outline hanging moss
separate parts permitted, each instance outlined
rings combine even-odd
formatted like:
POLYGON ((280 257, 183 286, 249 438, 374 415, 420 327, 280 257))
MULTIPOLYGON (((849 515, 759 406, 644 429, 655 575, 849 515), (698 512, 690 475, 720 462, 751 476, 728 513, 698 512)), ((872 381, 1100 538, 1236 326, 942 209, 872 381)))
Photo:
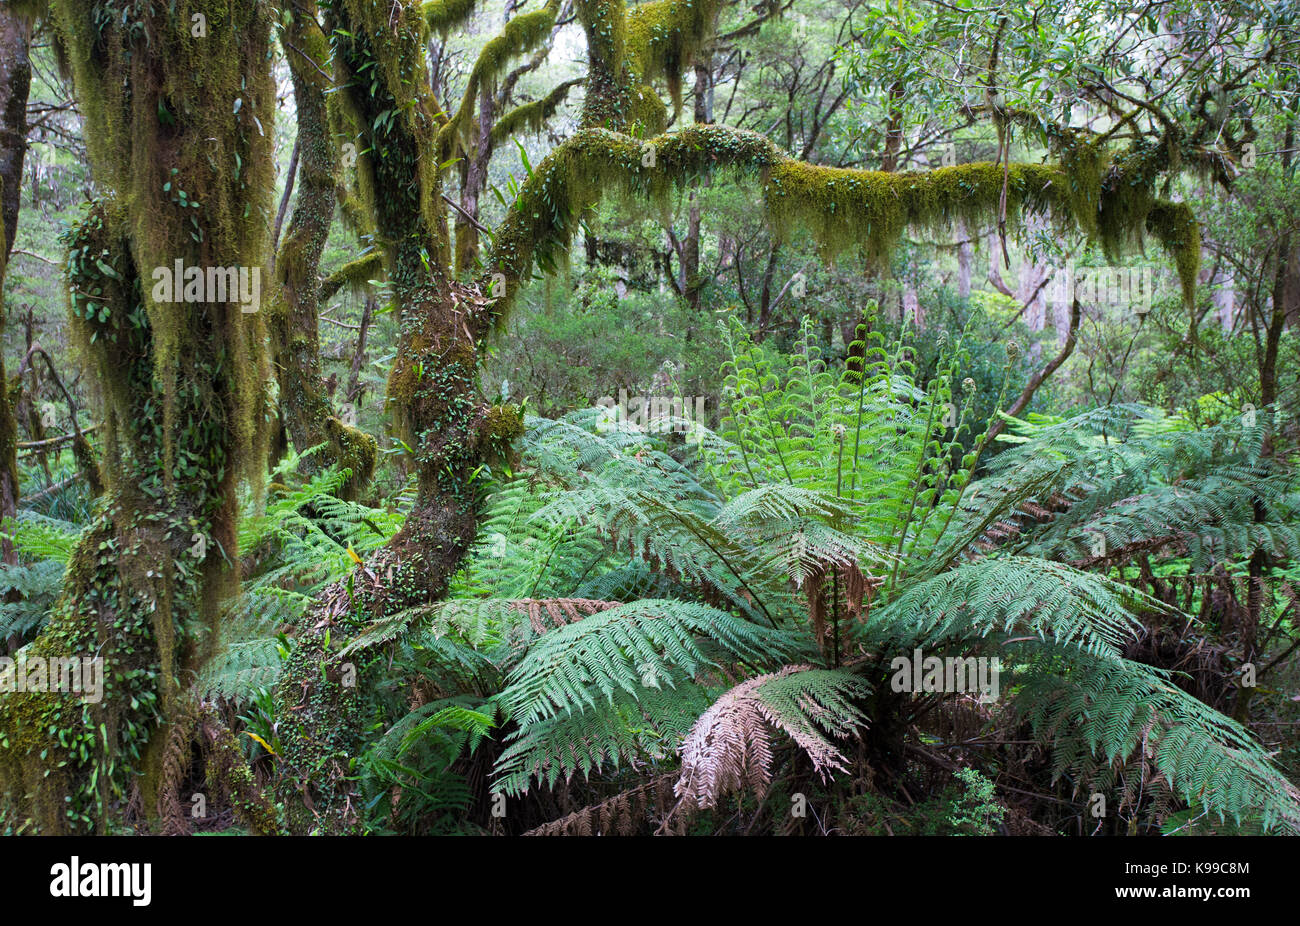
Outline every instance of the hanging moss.
POLYGON ((538 47, 550 34, 559 11, 559 0, 548 0, 541 9, 515 16, 507 22, 500 32, 486 43, 471 69, 460 104, 455 114, 439 131, 437 149, 439 156, 446 158, 452 154, 454 144, 468 145, 476 111, 475 103, 481 90, 490 87, 513 61, 521 55, 538 47))
POLYGON ((581 120, 583 128, 601 127, 618 130, 627 128, 636 100, 628 64, 626 46, 626 8, 624 0, 575 0, 575 11, 586 35, 588 61, 585 99, 581 120))
POLYGON ((582 78, 562 82, 545 96, 535 101, 515 107, 501 116, 492 126, 490 137, 493 145, 499 145, 513 136, 525 132, 540 132, 566 99, 571 88, 584 82, 582 78))
POLYGON ((628 11, 624 0, 580 0, 574 8, 586 34, 588 49, 587 95, 581 122, 584 128, 604 128, 644 137, 660 134, 669 122, 667 109, 651 85, 659 79, 665 80, 676 114, 681 112, 682 73, 692 62, 694 56, 712 40, 718 14, 723 4, 718 0, 651 0, 628 11))
POLYGON ((1005 181, 1008 219, 1014 223, 1022 212, 1047 213, 1060 199, 1063 177, 1059 170, 1045 165, 1017 164, 1007 167, 987 162, 940 168, 929 172, 879 172, 818 167, 786 158, 770 171, 764 193, 771 222, 778 239, 787 238, 799 227, 811 231, 828 260, 848 247, 857 247, 869 261, 887 259, 906 227, 948 227, 960 220, 971 223, 997 214, 1005 181))
POLYGON ((366 219, 390 255, 403 248, 403 239, 420 242, 428 260, 449 263, 450 256, 445 218, 437 194, 440 189, 439 160, 431 155, 437 126, 427 95, 428 80, 422 60, 429 30, 417 4, 382 2, 374 0, 328 0, 319 4, 325 15, 336 69, 342 79, 344 92, 334 94, 352 135, 358 138, 360 153, 356 166, 360 199, 366 219))
POLYGON ((626 30, 628 58, 638 83, 646 86, 660 78, 664 78, 676 111, 681 109, 682 72, 691 64, 695 54, 712 40, 717 15, 722 5, 721 0, 654 0, 636 7, 627 14, 626 30))
POLYGON ((1184 303, 1190 307, 1194 305, 1197 281, 1201 259, 1201 236, 1199 224, 1191 208, 1185 203, 1176 203, 1165 200, 1154 200, 1146 216, 1146 227, 1174 261, 1179 276, 1184 303))
POLYGON ((466 24, 476 8, 477 0, 427 0, 421 6, 421 11, 431 30, 437 33, 445 40, 450 32, 466 24))
MULTIPOLYGON (((518 286, 536 263, 549 270, 566 250, 583 214, 605 195, 620 195, 662 205, 671 191, 721 167, 762 181, 768 217, 778 237, 803 228, 811 232, 829 257, 852 245, 874 259, 887 257, 908 225, 932 226, 996 212, 1003 187, 1003 168, 993 164, 973 164, 927 172, 884 173, 813 166, 791 159, 762 135, 715 125, 696 125, 645 142, 600 128, 580 132, 538 165, 497 234, 487 262, 487 274, 502 273, 506 278, 505 294, 493 305, 501 320, 518 286)), ((1049 165, 1013 165, 1008 172, 1008 213, 1013 219, 1021 210, 1047 212, 1065 203, 1061 171, 1049 165)))
POLYGON ((1189 211, 1161 204, 1149 192, 1158 174, 1169 163, 1167 154, 1152 158, 1149 152, 1132 152, 1113 163, 1096 151, 1076 152, 1066 164, 976 163, 925 171, 879 172, 811 165, 791 158, 762 135, 719 125, 695 125, 645 141, 604 129, 584 129, 552 152, 534 171, 499 228, 485 264, 485 280, 506 278, 492 305, 498 325, 505 319, 519 286, 537 265, 548 272, 560 264, 583 217, 603 196, 619 195, 662 207, 669 192, 715 170, 724 168, 761 182, 768 221, 778 240, 809 231, 827 260, 850 248, 869 261, 887 260, 907 227, 948 228, 960 220, 970 225, 999 215, 1005 185, 1007 222, 1013 229, 1025 214, 1045 214, 1064 227, 1077 227, 1111 254, 1139 245, 1145 230, 1153 232, 1174 257, 1187 299, 1193 294, 1199 258, 1199 233, 1189 211))
POLYGON ((87 484, 92 497, 98 497, 103 493, 104 487, 98 464, 88 440, 79 433, 74 436, 72 443, 72 450, 79 477, 87 484))
POLYGON ((1109 162, 1106 152, 1099 146, 1083 139, 1079 132, 1070 132, 1054 140, 1053 148, 1059 159, 1064 177, 1070 211, 1082 232, 1091 238, 1098 236, 1098 217, 1101 207, 1102 179, 1109 162))
POLYGON ((642 85, 633 92, 630 115, 627 121, 629 131, 640 137, 660 135, 667 127, 669 120, 667 108, 659 97, 650 86, 642 85))

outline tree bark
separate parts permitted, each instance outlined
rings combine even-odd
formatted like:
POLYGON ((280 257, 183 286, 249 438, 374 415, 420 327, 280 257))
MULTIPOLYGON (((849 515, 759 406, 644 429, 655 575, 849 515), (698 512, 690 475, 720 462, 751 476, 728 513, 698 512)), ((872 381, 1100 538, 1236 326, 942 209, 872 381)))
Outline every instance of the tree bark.
POLYGON ((265 334, 260 315, 206 288, 194 302, 175 302, 159 288, 175 267, 260 269, 265 260, 272 171, 270 136, 276 104, 270 69, 269 8, 236 0, 190 0, 173 5, 134 5, 128 17, 99 18, 94 6, 78 0, 53 2, 85 121, 91 168, 105 196, 68 235, 72 333, 103 403, 106 499, 69 559, 63 597, 29 651, 30 655, 102 657, 107 691, 101 703, 89 704, 67 691, 13 693, 0 701, 0 724, 7 741, 0 753, 0 790, 14 822, 45 833, 104 831, 136 792, 149 830, 166 832, 181 816, 178 791, 189 771, 193 711, 187 680, 204 665, 216 641, 220 600, 236 588, 236 486, 240 476, 263 479, 265 334))
MULTIPOLYGON (((8 4, 0 5, 0 220, 0 335, 4 330, 3 286, 8 257, 15 241, 20 205, 27 130, 26 112, 31 78, 29 51, 31 24, 18 16, 8 4)), ((0 519, 15 516, 20 490, 15 448, 17 429, 12 390, 6 374, 3 357, 0 355, 0 519)), ((7 563, 15 562, 12 546, 7 539, 0 542, 0 559, 7 563)))
POLYGON ((269 316, 273 360, 280 384, 279 407, 286 431, 299 454, 321 447, 301 460, 302 473, 312 475, 332 465, 350 472, 340 494, 350 499, 369 481, 379 452, 374 438, 336 416, 321 370, 319 328, 321 284, 319 266, 337 203, 337 148, 332 139, 326 102, 332 84, 328 77, 329 46, 318 19, 316 0, 297 0, 285 29, 283 42, 293 84, 298 122, 297 162, 298 186, 293 213, 275 264, 277 291, 269 316))
POLYGON ((396 436, 410 448, 418 479, 417 498, 400 532, 367 565, 357 580, 328 588, 295 631, 295 645, 275 690, 282 745, 277 782, 291 832, 348 833, 360 828, 360 804, 350 766, 360 748, 364 721, 360 694, 369 669, 345 662, 328 644, 348 633, 341 619, 354 613, 377 618, 445 597, 450 579, 476 536, 477 502, 471 483, 479 464, 522 434, 522 419, 511 409, 486 406, 478 396, 478 349, 494 323, 489 300, 454 281, 440 172, 425 165, 439 164, 424 53, 424 26, 419 4, 332 5, 325 10, 335 66, 366 155, 356 164, 364 176, 378 240, 383 243, 394 299, 400 311, 397 352, 386 388, 396 436), (366 68, 364 81, 353 78, 360 68, 366 68), (394 110, 399 117, 380 120, 394 110))

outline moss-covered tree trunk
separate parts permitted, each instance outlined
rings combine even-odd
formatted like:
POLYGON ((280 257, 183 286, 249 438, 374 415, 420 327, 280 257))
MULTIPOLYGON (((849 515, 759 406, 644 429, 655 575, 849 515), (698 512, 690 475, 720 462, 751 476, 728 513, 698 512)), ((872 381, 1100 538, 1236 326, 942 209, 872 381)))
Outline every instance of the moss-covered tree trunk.
POLYGON ((217 270, 232 269, 251 284, 263 273, 272 173, 270 138, 276 98, 270 76, 269 6, 244 0, 178 0, 170 4, 129 3, 110 16, 98 4, 58 0, 53 5, 70 63, 96 182, 107 193, 67 237, 72 333, 103 403, 106 493, 103 509, 74 550, 62 599, 30 654, 103 658, 105 688, 97 704, 67 691, 12 693, 0 703, 0 781, 12 820, 42 832, 101 830, 136 821, 157 832, 182 827, 179 788, 188 774, 195 713, 186 682, 205 660, 216 637, 219 601, 237 582, 235 489, 242 474, 255 481, 263 476, 266 365, 262 313, 219 285, 217 270))
MULTIPOLYGON (((31 77, 29 51, 31 24, 7 3, 0 6, 0 220, 0 334, 4 329, 3 286, 8 257, 16 236, 20 202, 27 129, 26 113, 31 77)), ((11 390, 2 356, 0 356, 0 519, 15 515, 20 491, 16 458, 17 430, 11 390)), ((6 541, 0 541, 0 558, 12 563, 12 546, 6 541)))
POLYGON ((387 386, 395 433, 411 451, 420 483, 415 507, 393 542, 347 581, 329 588, 296 628, 294 647, 277 684, 275 704, 280 741, 279 788, 293 831, 335 833, 359 829, 363 802, 355 786, 363 730, 374 718, 365 712, 368 666, 352 664, 337 653, 357 626, 442 597, 476 534, 475 475, 482 463, 505 451, 522 429, 517 410, 486 405, 478 394, 479 347, 537 266, 551 266, 569 246, 585 211, 615 191, 664 204, 670 191, 725 166, 758 179, 777 239, 807 229, 830 256, 849 247, 874 260, 887 257, 907 226, 942 225, 992 214, 1002 199, 1009 213, 1049 211, 1117 247, 1149 229, 1178 257, 1185 284, 1194 274, 1200 246, 1188 208, 1153 198, 1150 187, 1165 155, 1138 151, 1102 179, 1099 170, 1077 179, 1078 166, 974 164, 922 174, 892 174, 814 166, 795 160, 763 136, 722 126, 694 125, 666 135, 667 109, 647 83, 663 77, 674 99, 680 99, 681 71, 712 32, 716 0, 676 0, 627 8, 624 0, 577 0, 575 7, 588 39, 588 67, 582 129, 535 167, 494 235, 479 290, 460 286, 452 276, 439 166, 470 127, 479 86, 550 33, 558 4, 515 17, 484 49, 471 73, 460 109, 448 118, 430 97, 424 55, 428 32, 421 5, 411 0, 321 0, 342 102, 358 138, 358 187, 383 249, 399 319, 399 344, 387 386))
POLYGON ((283 11, 282 43, 291 74, 296 106, 299 160, 298 184, 293 214, 275 263, 276 286, 269 316, 272 356, 279 383, 279 409, 284 425, 298 453, 320 448, 303 460, 303 471, 311 475, 332 464, 351 472, 344 494, 353 495, 372 475, 378 450, 374 439, 336 416, 321 373, 319 333, 320 263, 335 210, 339 153, 330 131, 328 109, 330 49, 319 22, 316 0, 279 4, 283 11))
POLYGON ((455 221, 455 273, 460 274, 472 271, 479 257, 480 242, 478 229, 474 227, 479 215, 479 199, 487 185, 488 169, 494 150, 492 131, 494 116, 492 94, 485 88, 479 92, 479 114, 474 126, 475 143, 462 162, 459 204, 460 208, 455 221))

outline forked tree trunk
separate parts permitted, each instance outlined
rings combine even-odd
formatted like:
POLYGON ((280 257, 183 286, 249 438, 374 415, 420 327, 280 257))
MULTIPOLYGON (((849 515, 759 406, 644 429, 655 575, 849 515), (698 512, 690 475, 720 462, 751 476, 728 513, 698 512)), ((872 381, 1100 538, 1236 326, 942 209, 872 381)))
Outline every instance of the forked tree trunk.
POLYGON ((370 678, 366 668, 343 661, 330 644, 345 637, 344 617, 379 617, 444 597, 451 577, 475 538, 477 509, 470 479, 482 461, 507 448, 523 429, 517 412, 485 406, 478 396, 478 351, 493 322, 488 301, 453 281, 434 141, 438 108, 429 97, 424 52, 427 33, 418 4, 333 0, 322 4, 334 46, 334 60, 364 155, 357 164, 379 240, 384 243, 394 299, 400 313, 398 349, 387 387, 395 434, 411 448, 418 479, 417 500, 400 533, 349 583, 331 587, 296 630, 294 648, 275 691, 281 748, 278 789, 286 805, 291 832, 352 833, 360 824, 360 801, 350 774, 350 760, 357 754, 364 725, 361 694, 370 678))

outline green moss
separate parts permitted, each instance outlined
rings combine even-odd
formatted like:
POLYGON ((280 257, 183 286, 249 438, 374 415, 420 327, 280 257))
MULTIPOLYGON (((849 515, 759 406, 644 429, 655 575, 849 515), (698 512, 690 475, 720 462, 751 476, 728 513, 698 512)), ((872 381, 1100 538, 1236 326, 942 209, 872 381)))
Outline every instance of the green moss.
POLYGON ((16 816, 42 832, 83 831, 105 826, 125 808, 128 788, 140 785, 147 819, 156 819, 165 750, 158 726, 184 714, 183 679, 209 656, 221 598, 234 588, 236 484, 242 473, 256 487, 264 475, 265 334, 260 314, 243 313, 237 302, 172 303, 152 297, 152 270, 181 260, 188 266, 262 267, 274 170, 270 154, 275 94, 270 74, 269 5, 220 0, 179 0, 172 4, 131 4, 123 8, 56 0, 51 6, 72 66, 96 186, 109 192, 67 236, 71 332, 103 406, 105 496, 94 526, 76 547, 60 605, 29 651, 38 655, 103 655, 109 670, 108 689, 101 705, 82 705, 73 694, 7 698, 0 716, 0 789, 16 816), (192 17, 202 15, 208 27, 206 36, 192 35, 192 17), (34 778, 43 765, 54 774, 34 778))
POLYGON ((586 93, 581 121, 583 128, 601 127, 619 130, 627 128, 635 100, 627 57, 626 42, 626 6, 624 0, 575 0, 575 12, 586 34, 588 59, 586 93))
POLYGON ((338 151, 334 143, 326 100, 333 88, 325 70, 330 64, 330 45, 318 24, 315 0, 301 0, 297 14, 285 28, 284 42, 299 52, 287 55, 296 99, 301 176, 291 221, 276 261, 276 289, 268 319, 274 365, 279 377, 279 412, 285 428, 302 457, 301 471, 308 477, 333 464, 351 472, 341 491, 345 497, 354 497, 371 476, 374 463, 373 439, 337 421, 321 372, 318 323, 319 306, 345 285, 355 289, 382 273, 383 255, 377 249, 348 263, 321 282, 318 274, 336 203, 338 151))
POLYGON ((216 710, 209 706, 205 709, 201 722, 206 733, 201 741, 204 745, 205 775, 210 791, 214 794, 225 794, 229 798, 236 820, 255 835, 283 835, 285 831, 279 808, 267 796, 257 781, 245 758, 237 739, 217 715, 216 710))
POLYGON ((941 168, 925 172, 879 172, 818 167, 786 158, 770 171, 765 191, 769 218, 778 237, 788 237, 797 227, 811 231, 828 259, 854 245, 871 261, 887 258, 906 227, 949 227, 958 220, 971 221, 997 214, 1005 180, 1008 218, 1013 224, 1022 212, 1049 212, 1063 180, 1060 171, 1042 165, 1011 164, 1004 175, 1003 166, 986 162, 941 168))
POLYGON ((515 16, 506 23, 501 32, 488 41, 480 53, 469 74, 461 102, 454 115, 438 132, 437 149, 440 157, 450 157, 456 142, 467 146, 476 110, 476 103, 480 90, 490 87, 512 62, 521 55, 538 47, 550 34, 559 10, 559 0, 548 0, 541 9, 515 16))
POLYGON ((525 429, 523 417, 518 406, 510 405, 492 405, 487 410, 480 431, 482 442, 484 446, 483 458, 491 465, 504 464, 512 466, 517 463, 516 442, 523 436, 525 429))
MULTIPOLYGON (((324 644, 322 627, 335 623, 333 640, 340 636, 335 605, 346 599, 365 620, 444 595, 449 578, 474 537, 477 497, 472 481, 484 450, 480 427, 485 413, 478 392, 478 348, 486 327, 477 294, 453 281, 439 170, 439 137, 424 62, 424 24, 410 21, 411 5, 345 0, 323 2, 336 67, 344 76, 339 111, 348 113, 364 156, 358 161, 363 203, 382 249, 397 309, 398 343, 387 389, 394 431, 409 447, 419 480, 416 502, 397 538, 370 561, 373 569, 393 565, 397 579, 381 588, 338 586, 294 628, 296 645, 275 692, 282 746, 278 792, 287 805, 287 824, 292 831, 355 832, 359 805, 351 784, 350 758, 357 754, 362 726, 357 689, 340 683, 341 657, 324 644), (388 75, 406 75, 406 82, 396 87, 388 75)), ((509 40, 526 44, 549 32, 534 14, 516 18, 509 40)), ((364 437, 335 426, 340 444, 357 452, 362 467, 371 465, 374 449, 364 437)), ((495 53, 510 54, 500 42, 485 59, 478 79, 488 79, 495 53)), ((553 22, 555 3, 545 14, 553 22)))
POLYGON ((11 817, 27 830, 49 834, 103 832, 115 803, 122 802, 134 778, 147 772, 150 740, 158 722, 162 696, 170 667, 157 647, 157 602, 137 580, 145 575, 152 551, 143 543, 126 541, 108 511, 82 536, 69 561, 64 593, 41 635, 25 649, 30 656, 100 656, 105 660, 103 700, 93 705, 72 692, 15 692, 0 698, 0 790, 11 817))
POLYGON ((1193 286, 1200 251, 1196 227, 1188 212, 1159 205, 1149 192, 1156 175, 1170 163, 1165 149, 1135 151, 1110 163, 1097 150, 1077 151, 1064 165, 982 162, 919 172, 878 172, 812 165, 792 159, 762 135, 720 126, 696 125, 643 141, 623 133, 593 127, 578 132, 537 166, 499 229, 485 263, 485 284, 498 274, 505 277, 504 290, 492 304, 498 325, 505 319, 520 284, 538 266, 549 272, 560 264, 583 217, 603 196, 621 196, 662 207, 669 192, 719 168, 756 178, 762 185, 767 218, 778 240, 809 231, 827 260, 850 248, 872 262, 887 259, 907 227, 951 228, 959 219, 970 225, 998 216, 1005 186, 1007 223, 1013 229, 1026 214, 1048 215, 1062 227, 1077 227, 1109 253, 1139 244, 1145 229, 1155 233, 1175 258, 1186 295, 1193 286))
POLYGON ((345 287, 354 291, 359 291, 371 280, 382 277, 384 269, 383 255, 377 250, 346 263, 331 273, 321 282, 319 292, 319 303, 325 303, 345 287))
POLYGON ((535 101, 515 107, 501 116, 493 125, 491 131, 491 141, 494 146, 499 145, 514 135, 524 132, 540 132, 567 97, 569 89, 584 82, 581 78, 560 83, 545 96, 535 101))
POLYGON ((659 97, 650 86, 642 85, 636 89, 632 97, 629 122, 629 130, 632 134, 643 137, 661 134, 667 127, 669 120, 667 108, 659 97))
POLYGON ((438 33, 445 39, 450 31, 464 25, 472 15, 478 0, 426 0, 421 5, 421 11, 431 30, 438 33))
POLYGON ((1184 303, 1190 308, 1194 305, 1201 255, 1201 238, 1200 227, 1189 205, 1165 200, 1154 200, 1146 216, 1146 226, 1164 249, 1173 258, 1179 276, 1184 303))
POLYGON ((377 460, 378 446, 376 439, 369 434, 345 423, 333 416, 326 420, 326 433, 330 446, 330 457, 333 464, 349 472, 349 478, 343 483, 342 494, 344 498, 355 498, 358 493, 369 481, 374 471, 377 460))
POLYGON ((720 0, 655 0, 635 7, 626 16, 627 54, 638 84, 647 85, 660 78, 664 78, 676 111, 681 112, 682 72, 691 64, 695 54, 712 39, 718 12, 722 5, 720 0))
POLYGON ((77 434, 72 443, 72 450, 79 476, 86 482, 91 492, 92 496, 97 497, 103 493, 104 487, 98 463, 87 439, 82 434, 77 434))
MULTIPOLYGON (((284 800, 286 829, 293 834, 334 834, 358 831, 360 809, 349 783, 351 757, 360 754, 363 720, 360 694, 367 680, 363 665, 354 685, 344 685, 340 663, 325 645, 326 629, 301 627, 276 687, 280 702, 294 707, 279 714, 280 762, 277 770, 279 791, 284 800)), ((331 636, 338 636, 338 628, 332 628, 331 636)))

